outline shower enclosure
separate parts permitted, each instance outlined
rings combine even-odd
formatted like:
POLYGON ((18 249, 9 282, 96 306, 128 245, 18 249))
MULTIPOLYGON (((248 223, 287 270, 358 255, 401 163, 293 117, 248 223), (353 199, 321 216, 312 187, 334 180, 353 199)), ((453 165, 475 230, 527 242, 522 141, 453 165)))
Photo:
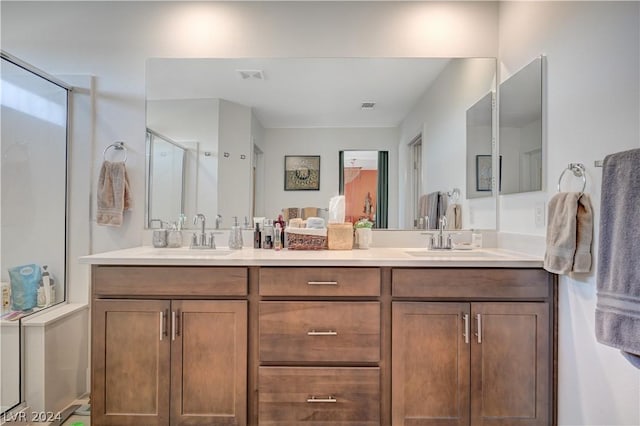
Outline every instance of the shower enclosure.
POLYGON ((68 104, 70 88, 63 83, 34 68, 9 54, 1 52, 0 171, 0 277, 2 289, 2 317, 0 321, 0 412, 4 413, 24 403, 24 361, 28 355, 24 351, 24 333, 23 320, 27 317, 65 300, 67 267, 67 186, 68 104))

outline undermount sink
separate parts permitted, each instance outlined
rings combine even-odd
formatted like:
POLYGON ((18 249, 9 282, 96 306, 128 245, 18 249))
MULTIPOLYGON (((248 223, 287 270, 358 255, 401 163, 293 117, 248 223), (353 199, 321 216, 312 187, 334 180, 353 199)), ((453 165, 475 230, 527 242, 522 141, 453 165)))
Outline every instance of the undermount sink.
POLYGON ((495 253, 478 250, 417 250, 413 251, 404 252, 412 256, 418 257, 441 258, 501 258, 505 256, 495 253))
POLYGON ((180 248, 149 248, 141 254, 162 257, 211 257, 226 256, 234 252, 232 250, 220 249, 193 249, 186 247, 180 248))

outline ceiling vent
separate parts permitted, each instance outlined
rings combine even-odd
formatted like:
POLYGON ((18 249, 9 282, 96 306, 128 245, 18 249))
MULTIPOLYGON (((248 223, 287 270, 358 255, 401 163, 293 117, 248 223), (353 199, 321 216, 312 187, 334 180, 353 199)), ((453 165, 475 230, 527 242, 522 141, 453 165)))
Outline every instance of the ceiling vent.
POLYGON ((374 109, 376 103, 374 102, 362 102, 361 105, 361 109, 364 110, 369 110, 374 109))
POLYGON ((264 80, 264 75, 262 70, 236 70, 236 71, 241 78, 241 79, 246 80, 264 80))

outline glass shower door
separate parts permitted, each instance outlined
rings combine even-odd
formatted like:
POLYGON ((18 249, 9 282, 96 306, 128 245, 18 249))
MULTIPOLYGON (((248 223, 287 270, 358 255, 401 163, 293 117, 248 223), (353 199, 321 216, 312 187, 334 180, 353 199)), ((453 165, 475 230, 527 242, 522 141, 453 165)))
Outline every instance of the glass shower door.
POLYGON ((1 100, 0 121, 0 275, 2 294, 2 313, 0 321, 0 412, 4 412, 22 403, 24 398, 21 384, 24 371, 21 318, 65 301, 66 262, 67 154, 68 90, 15 58, 2 52, 0 96, 1 100))

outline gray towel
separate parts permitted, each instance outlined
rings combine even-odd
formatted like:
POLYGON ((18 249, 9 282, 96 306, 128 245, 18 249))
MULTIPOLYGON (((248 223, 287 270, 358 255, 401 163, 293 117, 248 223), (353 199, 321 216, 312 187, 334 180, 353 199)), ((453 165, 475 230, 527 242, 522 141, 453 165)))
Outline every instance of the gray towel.
POLYGON ((101 168, 98 184, 97 197, 97 214, 96 218, 99 225, 116 226, 121 226, 123 221, 123 212, 130 209, 132 203, 129 182, 124 162, 114 162, 104 161, 101 168))
POLYGON ((439 216, 438 217, 438 212, 439 200, 440 196, 439 192, 432 192, 427 195, 427 215, 429 218, 429 222, 427 225, 427 229, 437 229, 439 216))
POLYGON ((596 323, 596 337, 599 342, 622 350, 624 356, 640 369, 640 201, 640 148, 610 155, 605 158, 603 167, 602 196, 600 215, 600 246, 598 256, 596 323))
POLYGON ((557 274, 567 274, 571 272, 590 272, 592 262, 591 249, 593 230, 593 217, 590 196, 575 192, 563 192, 555 194, 549 202, 548 211, 548 223, 546 239, 546 250, 544 260, 544 269, 557 274))

